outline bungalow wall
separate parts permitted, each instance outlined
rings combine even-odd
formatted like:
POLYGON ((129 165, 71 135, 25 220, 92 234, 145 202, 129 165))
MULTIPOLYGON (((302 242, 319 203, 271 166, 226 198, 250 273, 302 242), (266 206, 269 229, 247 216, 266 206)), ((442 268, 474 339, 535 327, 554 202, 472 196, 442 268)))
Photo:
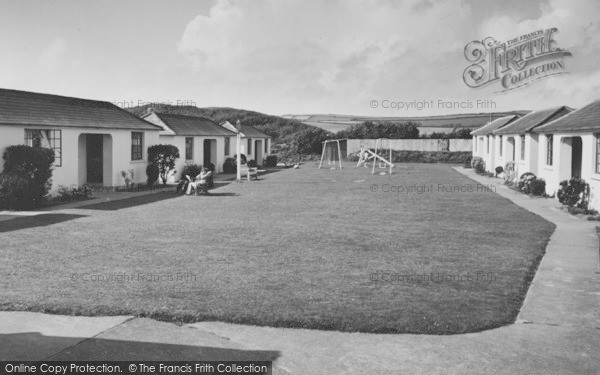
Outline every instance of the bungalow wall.
MULTIPOLYGON (((32 126, 2 126, 2 138, 0 142, 0 153, 3 153, 8 146, 25 144, 25 129, 61 130, 61 137, 62 165, 54 166, 51 193, 56 191, 59 185, 71 186, 75 185, 80 186, 87 183, 87 167, 86 134, 93 134, 102 135, 102 186, 121 186, 125 184, 120 172, 134 170, 134 182, 141 183, 146 182, 147 149, 148 145, 158 144, 158 131, 139 130, 143 135, 142 160, 131 160, 132 130, 106 129, 67 128, 32 126)), ((0 165, 1 171, 4 165, 0 165)))
POLYGON ((525 134, 515 134, 503 135, 503 146, 502 167, 505 167, 506 163, 510 161, 515 161, 515 169, 518 177, 524 173, 531 172, 537 175, 538 163, 538 134, 527 133, 525 134), (524 143, 524 150, 522 147, 524 143))
POLYGON ((596 146, 597 139, 593 133, 579 133, 575 134, 563 133, 558 133, 553 135, 553 150, 552 165, 547 165, 547 152, 546 141, 548 134, 539 134, 538 171, 538 177, 543 178, 546 182, 546 193, 550 195, 555 195, 560 187, 560 182, 572 178, 573 172, 572 168, 573 152, 573 138, 577 137, 581 138, 581 178, 585 180, 590 186, 590 207, 600 211, 600 174, 596 172, 596 155, 597 151, 596 146))
MULTIPOLYGON (((216 173, 222 173, 223 169, 223 164, 226 158, 225 151, 225 136, 194 136, 192 137, 168 135, 160 135, 159 140, 159 144, 170 144, 177 147, 181 157, 176 161, 175 166, 176 173, 168 181, 173 182, 178 180, 182 177, 181 174, 186 164, 192 164, 205 165, 205 160, 204 155, 205 147, 204 140, 211 140, 211 162, 214 164, 216 173), (185 138, 193 138, 193 159, 186 159, 185 138)), ((233 146, 230 144, 230 151, 233 147, 233 152, 235 152, 235 137, 228 137, 233 139, 233 146)))

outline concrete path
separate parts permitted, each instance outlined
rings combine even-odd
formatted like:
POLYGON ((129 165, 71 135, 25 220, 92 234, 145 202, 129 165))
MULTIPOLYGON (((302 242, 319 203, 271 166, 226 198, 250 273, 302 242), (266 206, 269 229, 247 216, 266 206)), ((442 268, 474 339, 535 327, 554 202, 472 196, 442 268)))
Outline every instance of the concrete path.
POLYGON ((551 199, 532 198, 505 188, 500 180, 477 176, 470 170, 456 168, 457 172, 462 173, 483 185, 493 186, 499 194, 519 205, 553 222, 557 225, 515 325, 477 333, 446 336, 418 335, 385 335, 246 326, 214 322, 205 322, 181 326, 142 318, 126 317, 91 318, 55 316, 23 312, 0 312, 0 360, 70 359, 75 360, 109 359, 218 360, 276 360, 275 374, 364 374, 439 373, 461 374, 468 373, 519 374, 600 374, 600 275, 598 261, 599 246, 594 223, 580 220, 558 210, 559 203, 551 199))

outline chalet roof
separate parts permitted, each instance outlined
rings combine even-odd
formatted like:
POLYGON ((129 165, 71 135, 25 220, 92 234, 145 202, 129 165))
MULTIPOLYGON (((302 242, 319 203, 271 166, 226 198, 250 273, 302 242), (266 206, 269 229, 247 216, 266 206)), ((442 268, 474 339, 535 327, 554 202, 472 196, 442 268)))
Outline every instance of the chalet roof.
POLYGON ((22 91, 5 89, 0 89, 0 126, 7 125, 39 126, 50 127, 69 127, 103 129, 161 130, 159 127, 141 119, 121 108, 109 102, 22 91))
POLYGON ((493 132, 495 134, 520 134, 531 131, 537 127, 559 118, 574 110, 565 106, 561 106, 540 110, 534 111, 524 116, 508 125, 493 132))
POLYGON ((220 126, 213 120, 205 117, 160 113, 155 113, 165 125, 169 127, 176 135, 187 136, 234 136, 234 133, 220 126))
POLYGON ((471 136, 485 135, 492 134, 492 132, 503 127, 519 118, 519 115, 511 115, 509 116, 501 117, 471 132, 471 136))
POLYGON ((600 130, 600 100, 597 100, 577 110, 572 112, 565 116, 548 123, 533 130, 540 133, 557 132, 596 131, 600 130))
MULTIPOLYGON (((245 125, 242 124, 240 129, 242 137, 251 138, 271 138, 270 136, 262 132, 251 126, 245 125)), ((236 126, 227 121, 226 121, 219 124, 223 127, 227 129, 232 131, 236 131, 236 126)))

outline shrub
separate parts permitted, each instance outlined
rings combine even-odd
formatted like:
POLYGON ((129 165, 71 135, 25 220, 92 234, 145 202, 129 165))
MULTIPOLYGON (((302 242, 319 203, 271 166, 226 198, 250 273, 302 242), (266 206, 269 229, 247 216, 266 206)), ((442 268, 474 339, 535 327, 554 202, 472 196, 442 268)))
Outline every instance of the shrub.
POLYGON ((530 192, 532 195, 541 196, 545 195, 545 191, 546 183, 544 179, 538 179, 534 177, 529 183, 530 187, 530 192))
POLYGON ((155 163, 154 165, 153 163, 148 165, 146 169, 147 181, 147 185, 149 186, 153 186, 158 180, 160 173, 159 168, 155 163))
POLYGON ((470 156, 466 158, 463 165, 464 168, 471 168, 471 163, 472 157, 470 156))
POLYGON ((504 171, 504 180, 510 183, 514 182, 516 179, 515 162, 511 161, 510 161, 505 164, 504 171))
MULTIPOLYGON (((247 163, 247 159, 246 155, 242 154, 240 156, 241 160, 241 164, 245 164, 247 163)), ((234 155, 233 160, 234 158, 234 164, 237 163, 237 155, 238 154, 234 155)))
POLYGON ((247 166, 250 168, 256 168, 257 166, 257 162, 253 159, 252 159, 247 162, 247 166))
POLYGON ((189 175, 192 180, 199 174, 201 173, 202 167, 199 165, 194 163, 190 163, 185 165, 182 171, 181 175, 181 179, 184 180, 186 175, 189 175))
POLYGON ((236 173, 237 169, 236 163, 236 159, 232 158, 226 158, 223 165, 223 172, 227 174, 232 174, 236 173))
POLYGON ((529 172, 525 172, 527 173, 522 174, 518 182, 517 183, 517 188, 522 192, 528 195, 531 191, 531 181, 536 179, 536 177, 533 173, 529 172))
POLYGON ((69 186, 59 185, 57 191, 58 195, 56 199, 60 201, 69 201, 83 199, 88 198, 92 193, 92 188, 86 184, 82 186, 69 186))
POLYGON ((7 147, 3 155, 4 163, 4 168, 1 175, 2 179, 0 186, 0 199, 2 202, 0 207, 14 209, 29 209, 37 206, 41 200, 43 200, 48 193, 51 187, 52 167, 54 160, 54 154, 53 150, 45 148, 35 148, 23 145, 7 147))
POLYGON ((177 147, 169 144, 160 144, 148 147, 148 160, 151 164, 155 164, 158 168, 160 177, 163 181, 163 185, 166 185, 169 175, 176 172, 174 169, 176 160, 180 157, 179 151, 177 147))
POLYGON ((276 155, 270 155, 268 156, 267 156, 265 161, 264 164, 265 167, 276 167, 278 162, 278 160, 276 155))
POLYGON ((33 180, 22 175, 13 173, 2 173, 0 176, 0 209, 4 210, 8 209, 23 210, 34 208, 36 204, 36 197, 34 193, 34 185, 33 180))
POLYGON ((498 175, 504 172, 504 168, 501 166, 499 166, 495 168, 495 174, 498 175))
POLYGON ((589 186, 583 179, 577 178, 573 178, 570 180, 565 180, 560 183, 560 187, 557 193, 557 196, 561 204, 571 207, 575 207, 587 210, 589 201, 589 195, 590 191, 589 186))
POLYGON ((473 157, 471 163, 472 168, 474 169, 476 173, 481 173, 479 174, 485 173, 485 164, 484 160, 480 157, 473 157))
POLYGON ((134 170, 132 169, 127 170, 129 171, 122 170, 120 173, 122 177, 124 180, 126 188, 129 189, 130 187, 133 188, 134 184, 134 170))

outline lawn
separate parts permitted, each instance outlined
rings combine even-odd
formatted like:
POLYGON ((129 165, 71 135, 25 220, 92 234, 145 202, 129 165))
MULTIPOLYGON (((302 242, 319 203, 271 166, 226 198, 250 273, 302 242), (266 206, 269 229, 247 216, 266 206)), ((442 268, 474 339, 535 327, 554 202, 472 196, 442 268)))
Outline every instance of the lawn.
MULTIPOLYGON (((340 170, 316 169, 309 165, 266 175, 258 181, 230 184, 213 191, 217 196, 187 196, 128 204, 67 210, 66 214, 83 216, 19 230, 0 231, 0 309, 84 315, 132 314, 170 321, 186 322, 212 320, 261 325, 371 332, 400 332, 445 334, 478 331, 514 322, 554 225, 486 189, 443 164, 400 164, 392 176, 371 175, 365 167, 340 170), (402 189, 412 191, 398 194, 385 191, 402 189)), ((2 227, 11 221, 0 221, 2 227)))

